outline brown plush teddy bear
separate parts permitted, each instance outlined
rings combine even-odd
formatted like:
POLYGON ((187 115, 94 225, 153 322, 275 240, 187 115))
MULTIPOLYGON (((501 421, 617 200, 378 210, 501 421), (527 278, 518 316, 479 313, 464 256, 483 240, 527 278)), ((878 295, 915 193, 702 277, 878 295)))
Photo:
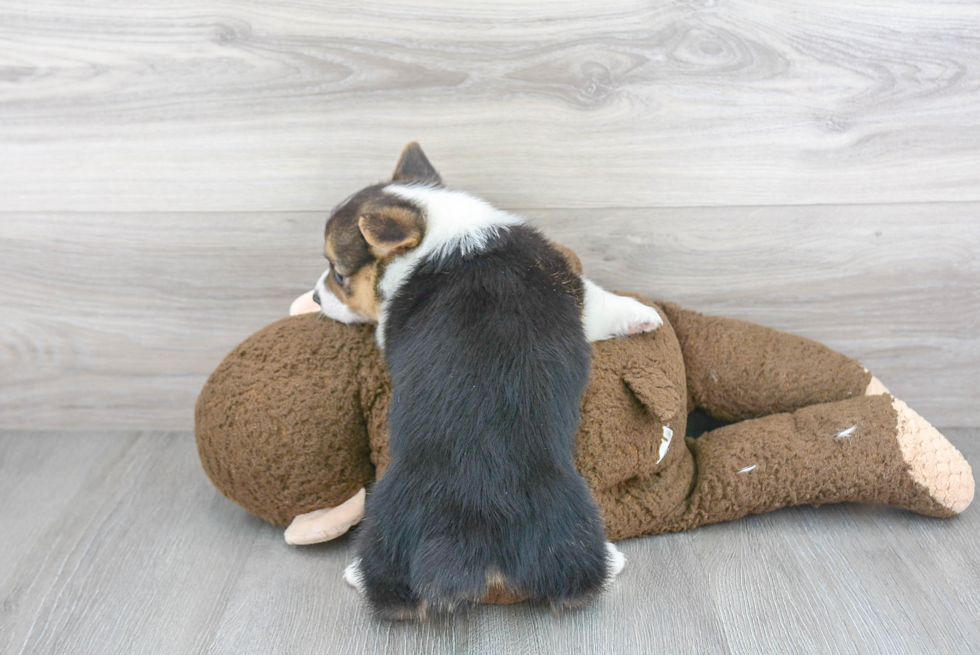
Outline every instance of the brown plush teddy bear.
MULTIPOLYGON (((683 530, 793 505, 844 502, 884 503, 939 518, 962 513, 974 496, 974 481, 969 463, 935 428, 885 389, 861 364, 810 340, 736 320, 704 316, 669 303, 654 304, 665 322, 656 332, 594 343, 590 384, 582 400, 576 460, 601 509, 609 540, 683 530), (685 439, 688 413, 695 409, 731 424, 685 439)), ((251 336, 228 355, 207 381, 196 405, 196 436, 203 467, 219 491, 252 513, 278 525, 291 525, 285 536, 290 543, 312 543, 337 537, 361 519, 366 488, 388 465, 386 418, 391 390, 371 326, 341 324, 313 313, 282 319, 251 336)), ((310 310, 308 297, 297 299, 296 311, 310 310)))

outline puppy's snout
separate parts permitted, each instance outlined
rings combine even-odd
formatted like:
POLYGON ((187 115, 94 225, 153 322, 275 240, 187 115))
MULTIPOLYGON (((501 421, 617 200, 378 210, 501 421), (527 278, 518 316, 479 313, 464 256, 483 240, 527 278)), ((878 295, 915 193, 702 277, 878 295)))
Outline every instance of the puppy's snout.
POLYGON ((321 305, 320 298, 318 292, 319 291, 314 291, 312 298, 312 299, 316 304, 321 305))

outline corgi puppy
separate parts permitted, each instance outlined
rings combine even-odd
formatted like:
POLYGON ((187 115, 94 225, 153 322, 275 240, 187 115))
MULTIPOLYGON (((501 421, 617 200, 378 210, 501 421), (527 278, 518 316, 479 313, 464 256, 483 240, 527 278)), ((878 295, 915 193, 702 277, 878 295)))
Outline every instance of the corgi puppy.
POLYGON ((369 186, 340 203, 326 223, 324 252, 331 265, 317 283, 315 298, 325 315, 346 322, 377 322, 376 339, 384 352, 392 386, 388 420, 391 464, 367 497, 362 527, 356 537, 357 558, 345 577, 363 591, 377 616, 390 619, 423 618, 427 610, 450 611, 463 603, 477 601, 494 587, 561 607, 581 606, 605 588, 626 562, 621 553, 605 540, 600 514, 573 460, 580 402, 590 371, 590 341, 654 329, 663 324, 657 311, 632 299, 613 295, 575 273, 562 253, 520 217, 494 208, 480 199, 447 188, 416 142, 405 147, 391 182, 369 186))

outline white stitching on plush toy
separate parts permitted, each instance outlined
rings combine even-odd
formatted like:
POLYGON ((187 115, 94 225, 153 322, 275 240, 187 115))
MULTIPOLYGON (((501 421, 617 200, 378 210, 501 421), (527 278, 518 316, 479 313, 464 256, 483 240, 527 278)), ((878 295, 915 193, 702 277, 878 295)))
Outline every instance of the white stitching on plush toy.
POLYGON ((750 465, 739 470, 738 473, 742 474, 750 472, 755 469, 756 469, 758 465, 750 465))
POLYGON ((667 452, 672 439, 673 433, 672 429, 665 425, 663 428, 663 433, 662 440, 659 447, 657 464, 662 461, 667 452))
POLYGON ((838 439, 850 437, 854 435, 858 426, 856 425, 840 432, 835 435, 835 439, 838 439))

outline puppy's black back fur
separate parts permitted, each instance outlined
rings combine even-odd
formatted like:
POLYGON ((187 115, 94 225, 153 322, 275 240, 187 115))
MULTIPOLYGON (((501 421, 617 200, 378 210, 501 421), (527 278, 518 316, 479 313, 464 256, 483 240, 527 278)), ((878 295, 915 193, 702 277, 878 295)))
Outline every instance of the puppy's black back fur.
POLYGON ((558 252, 539 234, 525 225, 502 229, 485 250, 466 257, 458 254, 419 264, 390 305, 385 331, 386 354, 393 390, 389 416, 391 465, 369 495, 357 546, 368 600, 381 617, 408 618, 428 606, 439 610, 481 598, 491 580, 501 580, 513 592, 563 605, 581 604, 603 588, 608 568, 600 515, 573 460, 580 399, 588 379, 590 352, 581 321, 582 283, 558 252))

